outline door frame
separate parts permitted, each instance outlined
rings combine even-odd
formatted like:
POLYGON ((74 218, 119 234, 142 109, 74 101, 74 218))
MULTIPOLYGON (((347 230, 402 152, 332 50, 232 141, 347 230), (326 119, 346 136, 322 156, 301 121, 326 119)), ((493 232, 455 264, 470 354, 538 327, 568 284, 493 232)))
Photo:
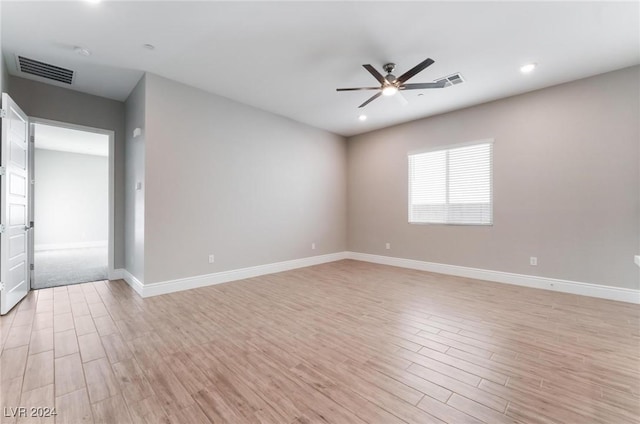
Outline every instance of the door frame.
MULTIPOLYGON (((43 118, 29 117, 30 121, 30 137, 35 137, 35 134, 34 124, 39 124, 106 135, 109 137, 108 178, 108 279, 112 280, 116 277, 115 266, 115 253, 114 249, 115 243, 115 143, 115 132, 110 130, 58 121, 43 118)), ((31 243, 30 252, 31 265, 34 265, 34 243, 31 243)), ((34 196, 35 190, 31 189, 30 199, 34 210, 35 206, 34 196)), ((33 239, 39 223, 35 222, 32 232, 33 239)), ((33 171, 34 180, 37 180, 37 171, 33 165, 33 171)), ((35 162, 35 138, 34 139, 34 153, 33 157, 35 162)), ((33 221, 33 210, 32 210, 30 220, 33 221)), ((30 281, 34 280, 31 277, 30 281)))

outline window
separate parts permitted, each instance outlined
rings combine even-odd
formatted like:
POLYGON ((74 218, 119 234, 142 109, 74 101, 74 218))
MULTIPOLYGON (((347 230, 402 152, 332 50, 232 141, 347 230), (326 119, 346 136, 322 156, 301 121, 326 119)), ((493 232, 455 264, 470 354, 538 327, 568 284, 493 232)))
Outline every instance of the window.
POLYGON ((409 155, 409 223, 426 223, 472 225, 492 225, 492 141, 488 141, 409 155))

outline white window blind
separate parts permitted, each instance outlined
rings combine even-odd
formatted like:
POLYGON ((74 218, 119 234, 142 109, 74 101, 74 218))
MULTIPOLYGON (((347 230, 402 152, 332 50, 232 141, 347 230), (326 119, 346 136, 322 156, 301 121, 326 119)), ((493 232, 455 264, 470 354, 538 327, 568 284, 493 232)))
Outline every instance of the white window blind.
POLYGON ((427 223, 477 225, 492 225, 492 142, 481 143, 409 155, 409 223, 427 223))

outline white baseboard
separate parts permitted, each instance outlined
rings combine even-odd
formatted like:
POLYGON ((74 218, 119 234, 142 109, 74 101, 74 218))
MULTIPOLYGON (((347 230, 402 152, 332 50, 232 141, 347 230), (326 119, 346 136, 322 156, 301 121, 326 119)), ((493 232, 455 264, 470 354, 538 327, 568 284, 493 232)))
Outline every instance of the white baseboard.
POLYGON ((124 274, 125 270, 123 269, 110 269, 108 272, 108 278, 109 280, 113 280, 124 279, 124 274))
POLYGON ((72 243, 65 243, 43 244, 38 244, 34 245, 34 250, 37 251, 51 250, 72 249, 88 248, 99 247, 107 247, 108 243, 106 240, 102 241, 78 242, 72 243))
POLYGON ((640 304, 640 290, 629 289, 536 276, 458 266, 393 257, 354 252, 339 252, 330 254, 310 257, 262 265, 155 283, 145 284, 139 280, 125 269, 117 269, 110 273, 110 279, 123 279, 142 297, 148 297, 201 287, 234 281, 321 264, 346 259, 350 259, 405 268, 482 280, 515 285, 607 299, 631 303, 640 304))
POLYGON ((122 277, 141 297, 148 297, 201 287, 218 284, 275 273, 346 259, 346 252, 328 254, 298 259, 244 268, 173 280, 154 283, 144 284, 137 279, 126 270, 122 270, 122 277))
POLYGON ((144 297, 144 284, 134 276, 126 269, 115 269, 114 272, 114 276, 119 278, 109 278, 110 280, 117 279, 123 279, 133 288, 136 293, 142 297, 144 297))
POLYGON ((450 275, 522 286, 600 298, 632 303, 640 304, 640 290, 622 288, 543 277, 496 271, 422 261, 400 258, 353 252, 346 252, 346 257, 349 259, 394 266, 450 275))

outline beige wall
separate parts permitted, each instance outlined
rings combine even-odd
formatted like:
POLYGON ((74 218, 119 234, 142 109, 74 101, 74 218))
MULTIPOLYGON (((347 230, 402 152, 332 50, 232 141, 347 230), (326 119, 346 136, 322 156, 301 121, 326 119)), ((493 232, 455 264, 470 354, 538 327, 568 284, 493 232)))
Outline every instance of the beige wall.
POLYGON ((145 223, 145 284, 342 251, 346 249, 346 147, 345 138, 181 84, 153 75, 146 76, 145 223), (208 254, 215 254, 215 264, 208 264, 208 254), (318 248, 311 251, 313 241, 318 248))
POLYGON ((640 270, 632 261, 640 249, 640 110, 639 105, 640 67, 633 67, 353 137, 348 140, 348 248, 353 251, 492 270, 511 272, 636 289, 640 288, 640 270), (473 226, 411 225, 407 223, 407 151, 476 140, 494 138, 494 225, 490 227, 473 226), (538 257, 538 267, 529 266, 529 256, 538 257), (390 242, 392 250, 385 250, 385 242, 390 242))
POLYGON ((125 102, 126 127, 125 134, 126 143, 125 150, 125 182, 124 186, 125 198, 125 217, 124 221, 125 233, 124 247, 125 251, 125 260, 124 267, 140 281, 144 281, 144 221, 145 207, 144 196, 146 185, 144 176, 145 154, 145 138, 146 132, 145 123, 146 103, 145 90, 145 77, 143 76, 125 102), (133 133, 135 128, 140 128, 142 134, 134 138, 133 133), (141 183, 141 188, 137 190, 137 183, 141 183))
POLYGON ((29 117, 33 117, 115 131, 115 151, 114 156, 115 170, 114 198, 115 196, 114 215, 115 230, 114 239, 114 252, 115 268, 122 268, 124 264, 124 158, 125 143, 124 132, 125 111, 124 103, 22 78, 10 76, 10 95, 29 117))

